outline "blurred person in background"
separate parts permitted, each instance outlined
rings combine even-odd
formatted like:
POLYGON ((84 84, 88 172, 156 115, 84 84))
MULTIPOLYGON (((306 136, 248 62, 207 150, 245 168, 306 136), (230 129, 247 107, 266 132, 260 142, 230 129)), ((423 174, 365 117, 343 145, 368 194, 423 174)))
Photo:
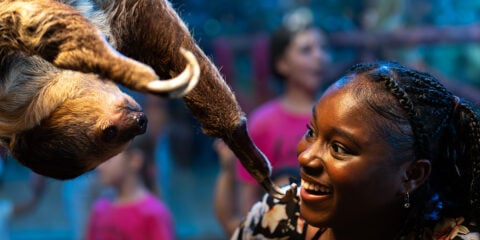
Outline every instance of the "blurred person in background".
POLYGON ((112 187, 113 191, 113 196, 109 197, 105 196, 96 201, 93 208, 88 226, 87 235, 87 240, 132 239, 143 239, 147 240, 160 239, 164 240, 175 239, 175 232, 173 220, 170 211, 167 207, 157 196, 155 169, 153 154, 155 146, 155 141, 150 135, 142 135, 134 139, 127 148, 126 150, 115 156, 98 167, 98 173, 100 180, 104 185, 112 187))
MULTIPOLYGON (((9 199, 0 198, 0 239, 5 240, 10 239, 10 235, 9 224, 10 220, 14 217, 23 215, 34 209, 38 204, 42 196, 45 191, 46 183, 46 178, 42 176, 35 173, 31 172, 30 179, 30 186, 32 194, 29 198, 19 202, 15 202, 9 199)), ((6 159, 7 159, 6 150, 0 147, 0 177, 4 174, 6 159)))
MULTIPOLYGON (((270 51, 270 66, 273 74, 283 86, 282 93, 277 97, 254 109, 248 117, 248 127, 249 133, 256 145, 265 155, 269 159, 272 166, 272 176, 278 175, 283 172, 284 180, 276 184, 288 183, 288 178, 294 178, 299 179, 298 170, 299 166, 296 157, 296 145, 303 135, 305 127, 310 122, 311 108, 320 92, 321 87, 325 84, 323 75, 330 58, 326 48, 326 38, 321 30, 312 25, 312 15, 307 9, 300 9, 286 16, 284 24, 271 34, 269 43, 270 51)), ((234 158, 233 153, 220 142, 215 142, 214 147, 219 155, 221 166, 215 192, 215 207, 217 218, 227 234, 231 234, 240 221, 239 217, 245 214, 253 203, 257 202, 263 194, 263 190, 238 161, 236 165, 229 159, 234 158), (232 181, 235 175, 238 182, 238 197, 231 197, 236 194, 235 185, 232 181)))
MULTIPOLYGON (((270 64, 273 74, 282 82, 283 90, 279 96, 256 108, 249 116, 248 130, 255 143, 270 161, 273 168, 273 173, 284 168, 298 168, 298 162, 296 158, 296 144, 304 133, 305 124, 308 124, 311 111, 311 107, 314 103, 322 85, 323 75, 329 56, 326 49, 326 38, 320 30, 312 25, 310 20, 303 20, 292 14, 279 29, 272 34, 270 40, 270 64)), ((236 169, 238 179, 240 183, 241 211, 246 212, 252 204, 258 200, 263 191, 256 182, 239 163, 236 169)))
POLYGON ((149 134, 155 142, 153 156, 156 167, 156 174, 159 194, 162 198, 167 196, 166 193, 170 192, 170 181, 173 164, 171 160, 171 156, 169 136, 169 130, 171 123, 170 119, 171 117, 169 111, 168 100, 154 95, 146 94, 144 100, 143 109, 148 118, 148 123, 147 134, 149 134))

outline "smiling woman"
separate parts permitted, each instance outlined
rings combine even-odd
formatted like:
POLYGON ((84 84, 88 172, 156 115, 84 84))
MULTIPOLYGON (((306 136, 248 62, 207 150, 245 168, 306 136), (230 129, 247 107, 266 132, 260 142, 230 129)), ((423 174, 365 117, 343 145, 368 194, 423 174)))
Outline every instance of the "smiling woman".
POLYGON ((479 185, 480 171, 480 133, 478 116, 470 105, 447 91, 433 76, 391 62, 377 62, 356 65, 338 81, 330 86, 313 108, 312 117, 306 133, 298 145, 297 151, 302 181, 296 198, 287 202, 282 202, 267 195, 251 209, 245 220, 233 235, 231 239, 249 239, 253 236, 271 239, 438 239, 479 239, 478 226, 480 219, 479 185))

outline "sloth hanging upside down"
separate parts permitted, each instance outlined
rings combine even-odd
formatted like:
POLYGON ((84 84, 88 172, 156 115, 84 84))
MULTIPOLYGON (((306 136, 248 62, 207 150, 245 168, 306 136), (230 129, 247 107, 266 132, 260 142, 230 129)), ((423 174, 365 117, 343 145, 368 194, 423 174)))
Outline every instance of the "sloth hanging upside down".
POLYGON ((292 195, 294 190, 284 192, 270 182, 270 166, 268 161, 251 140, 246 129, 246 119, 235 98, 216 68, 197 45, 183 22, 168 1, 160 0, 0 0, 0 141, 18 161, 40 174, 60 179, 69 179, 91 170, 107 159, 121 151, 132 138, 145 132, 147 120, 140 107, 131 97, 119 90, 115 83, 121 84, 133 90, 168 97, 183 97, 189 110, 200 123, 205 134, 223 139, 250 173, 266 190, 279 198, 292 195))

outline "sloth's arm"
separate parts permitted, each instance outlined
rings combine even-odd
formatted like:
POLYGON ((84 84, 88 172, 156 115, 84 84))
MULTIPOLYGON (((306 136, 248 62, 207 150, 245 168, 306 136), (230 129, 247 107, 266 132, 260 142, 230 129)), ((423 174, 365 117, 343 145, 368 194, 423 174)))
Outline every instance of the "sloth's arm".
MULTIPOLYGON (((148 87, 149 83, 159 79, 153 69, 137 61, 125 57, 112 48, 106 41, 99 30, 79 13, 71 7, 53 0, 20 0, 18 1, 0 1, 0 57, 4 57, 16 51, 20 51, 32 55, 38 55, 57 66, 61 68, 90 73, 95 73, 139 91, 148 92, 158 92, 162 93, 168 91, 161 88, 164 83, 157 84, 153 90, 148 87)), ((190 74, 184 82, 177 83, 172 87, 184 86, 190 74)))

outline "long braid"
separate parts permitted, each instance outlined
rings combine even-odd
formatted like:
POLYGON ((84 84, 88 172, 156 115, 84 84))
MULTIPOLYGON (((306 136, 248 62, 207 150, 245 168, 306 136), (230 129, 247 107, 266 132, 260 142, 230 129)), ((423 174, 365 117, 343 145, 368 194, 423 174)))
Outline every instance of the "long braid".
POLYGON ((460 133, 465 142, 465 146, 461 146, 461 160, 465 160, 458 164, 464 165, 464 172, 460 174, 466 175, 470 181, 469 191, 470 191, 471 217, 477 224, 480 223, 480 125, 477 113, 470 107, 464 103, 460 103, 458 107, 458 118, 457 123, 462 130, 460 133), (465 162, 468 158, 472 162, 465 162))
MULTIPOLYGON (((406 113, 414 135, 414 144, 415 148, 414 151, 416 156, 421 158, 426 157, 426 151, 424 146, 428 145, 428 140, 424 129, 419 120, 419 114, 415 108, 408 94, 394 79, 395 74, 390 72, 387 68, 381 68, 378 75, 384 83, 386 88, 398 101, 401 107, 406 113)), ((406 224, 406 230, 413 229, 414 235, 416 239, 420 239, 423 234, 424 219, 423 217, 425 208, 422 206, 416 205, 411 213, 410 218, 406 224)), ((420 191, 416 195, 417 201, 426 199, 426 191, 420 191)))
MULTIPOLYGON (((444 207, 442 212, 451 217, 462 216, 468 217, 470 221, 475 221, 479 224, 480 208, 480 126, 477 113, 465 103, 457 103, 457 98, 451 93, 430 74, 421 72, 390 62, 359 63, 350 69, 351 74, 362 74, 372 81, 382 83, 387 92, 394 96, 403 111, 403 115, 410 125, 413 133, 414 152, 417 159, 426 158, 432 161, 432 175, 428 183, 416 191, 416 198, 418 205, 407 221, 407 225, 416 227, 407 231, 414 231, 417 238, 421 240, 425 213, 428 209, 428 199, 439 193, 444 207)), ((391 118, 394 123, 399 120, 391 118)))
POLYGON ((403 88, 398 85, 394 80, 392 75, 387 68, 381 68, 378 73, 379 80, 383 81, 387 90, 395 96, 400 104, 402 108, 406 113, 414 134, 415 146, 416 146, 415 153, 417 157, 425 157, 425 152, 423 146, 427 145, 427 138, 422 126, 418 120, 418 113, 414 107, 412 102, 408 95, 403 88))

